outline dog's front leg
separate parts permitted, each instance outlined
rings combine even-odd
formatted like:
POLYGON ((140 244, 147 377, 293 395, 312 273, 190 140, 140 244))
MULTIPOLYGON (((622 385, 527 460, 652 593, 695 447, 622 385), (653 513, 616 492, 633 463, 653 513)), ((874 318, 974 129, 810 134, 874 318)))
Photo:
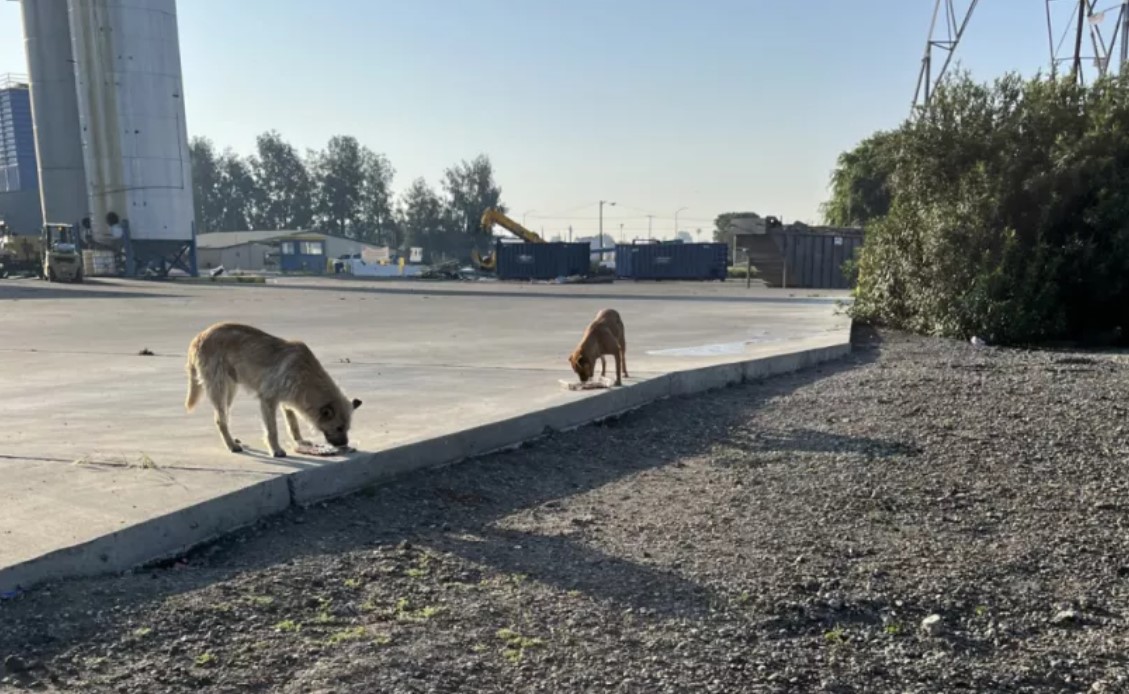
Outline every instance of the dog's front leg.
POLYGON ((622 372, 621 355, 618 350, 613 353, 615 365, 615 372, 616 376, 615 385, 620 387, 622 384, 621 376, 622 372))
POLYGON ((277 401, 265 399, 261 400, 261 408, 266 434, 266 442, 274 457, 286 457, 286 453, 281 447, 278 440, 277 413, 278 405, 277 401))
POLYGON ((290 435, 294 443, 300 445, 311 445, 302 436, 298 416, 291 408, 283 407, 290 435))

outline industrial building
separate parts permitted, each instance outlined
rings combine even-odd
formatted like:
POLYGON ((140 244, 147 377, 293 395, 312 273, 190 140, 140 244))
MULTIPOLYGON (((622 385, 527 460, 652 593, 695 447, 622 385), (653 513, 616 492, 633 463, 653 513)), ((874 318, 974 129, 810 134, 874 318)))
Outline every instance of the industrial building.
POLYGON ((38 172, 28 77, 8 74, 0 76, 0 216, 15 233, 35 233, 42 224, 39 194, 38 172))
POLYGON ((222 267, 228 271, 260 272, 265 271, 296 272, 319 274, 329 272, 329 260, 345 257, 388 258, 389 249, 323 233, 297 230, 293 231, 244 231, 203 233, 196 237, 198 265, 202 271, 222 267))
POLYGON ((33 117, 42 215, 48 223, 78 224, 88 229, 88 247, 124 260, 119 270, 127 276, 164 275, 174 269, 195 274, 195 224, 175 0, 21 0, 21 7, 29 72, 31 113, 33 117))

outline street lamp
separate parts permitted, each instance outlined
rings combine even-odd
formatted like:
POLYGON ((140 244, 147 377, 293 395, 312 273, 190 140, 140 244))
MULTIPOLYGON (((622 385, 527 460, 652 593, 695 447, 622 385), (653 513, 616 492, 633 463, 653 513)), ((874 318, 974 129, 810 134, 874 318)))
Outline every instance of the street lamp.
POLYGON ((600 262, 602 262, 604 258, 604 246, 603 223, 603 209, 604 205, 615 206, 616 203, 603 200, 599 200, 599 253, 598 257, 600 262))
POLYGON ((530 214, 536 212, 536 210, 528 210, 522 214, 522 226, 526 226, 526 217, 530 214))
POLYGON ((624 230, 624 224, 622 223, 621 222, 619 226, 620 232, 619 240, 621 244, 624 243, 624 236, 623 232, 624 230))
POLYGON ((674 235, 677 239, 679 229, 678 226, 678 217, 680 212, 685 211, 689 209, 688 207, 682 207, 677 210, 674 214, 674 235))

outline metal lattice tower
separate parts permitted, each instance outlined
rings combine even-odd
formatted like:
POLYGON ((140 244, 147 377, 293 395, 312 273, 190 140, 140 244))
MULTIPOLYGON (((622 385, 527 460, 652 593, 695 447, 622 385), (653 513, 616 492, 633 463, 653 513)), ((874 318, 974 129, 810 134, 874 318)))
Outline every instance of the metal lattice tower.
POLYGON ((914 95, 913 108, 915 112, 927 107, 936 87, 944 77, 957 47, 966 29, 979 0, 969 0, 963 3, 956 0, 936 0, 933 11, 924 53, 914 95), (944 51, 944 59, 939 68, 934 70, 934 50, 944 51), (958 12, 958 5, 963 5, 964 9, 958 12))
POLYGON ((1085 83, 1088 74, 1093 78, 1119 71, 1129 57, 1129 0, 1108 0, 1104 6, 1096 0, 1045 0, 1047 34, 1052 78, 1067 74, 1076 83, 1085 83))

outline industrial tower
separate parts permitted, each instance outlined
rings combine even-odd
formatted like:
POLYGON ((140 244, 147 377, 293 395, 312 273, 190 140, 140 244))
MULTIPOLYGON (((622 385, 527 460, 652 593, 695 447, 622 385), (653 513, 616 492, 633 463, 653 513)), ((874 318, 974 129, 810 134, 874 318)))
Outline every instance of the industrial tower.
POLYGON ((195 275, 195 222, 175 0, 22 0, 21 5, 30 78, 30 90, 44 222, 80 224, 94 249, 117 256, 124 276, 166 275, 173 267, 195 275))
MULTIPOLYGON (((1044 0, 1046 43, 1049 49, 1049 72, 1052 77, 1068 77, 1079 83, 1119 71, 1129 58, 1129 0, 1107 0, 1103 5, 1096 0, 1044 0)), ((937 86, 944 77, 980 0, 935 0, 913 102, 914 114, 926 108, 937 86)))

